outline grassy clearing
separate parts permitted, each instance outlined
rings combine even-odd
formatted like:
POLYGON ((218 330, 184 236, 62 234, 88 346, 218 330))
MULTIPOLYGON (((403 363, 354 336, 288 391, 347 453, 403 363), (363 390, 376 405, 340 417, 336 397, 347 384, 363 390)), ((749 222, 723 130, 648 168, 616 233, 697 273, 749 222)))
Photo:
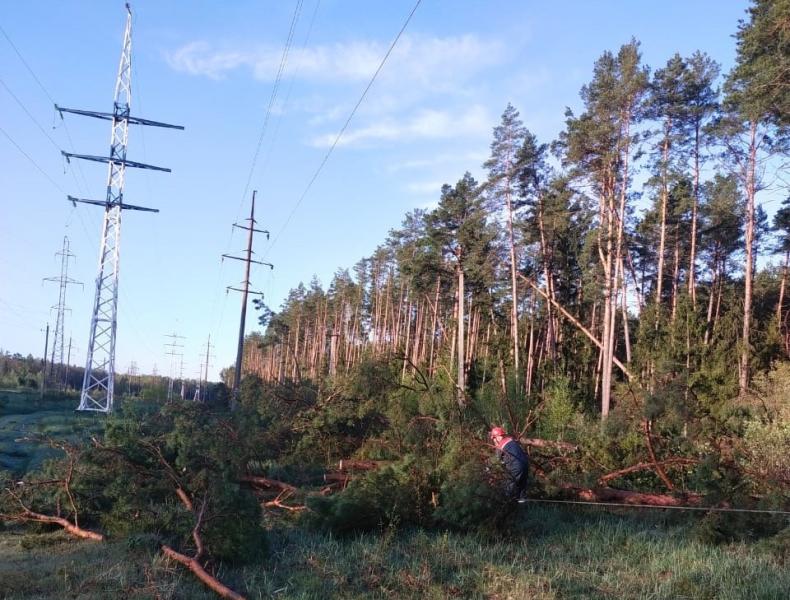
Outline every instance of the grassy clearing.
POLYGON ((78 401, 74 396, 47 396, 42 400, 37 393, 21 393, 0 391, 0 470, 8 470, 17 475, 40 468, 45 460, 59 455, 58 451, 52 449, 45 444, 24 439, 31 436, 45 436, 60 440, 72 440, 101 429, 103 420, 95 415, 78 413, 74 410, 78 401))
MULTIPOLYGON (((790 588, 790 573, 784 563, 761 545, 731 544, 712 547, 693 540, 690 521, 660 514, 621 515, 528 505, 506 538, 462 533, 388 530, 380 533, 340 539, 279 520, 270 525, 270 556, 260 564, 220 569, 219 577, 251 598, 311 599, 340 598, 476 598, 485 599, 530 598, 545 600, 566 598, 737 599, 785 599, 790 588)), ((99 544, 71 541, 59 533, 32 534, 10 531, 0 535, 0 598, 15 599, 67 597, 85 599, 112 597, 190 599, 213 598, 190 575, 144 552, 133 552, 122 542, 99 544)))

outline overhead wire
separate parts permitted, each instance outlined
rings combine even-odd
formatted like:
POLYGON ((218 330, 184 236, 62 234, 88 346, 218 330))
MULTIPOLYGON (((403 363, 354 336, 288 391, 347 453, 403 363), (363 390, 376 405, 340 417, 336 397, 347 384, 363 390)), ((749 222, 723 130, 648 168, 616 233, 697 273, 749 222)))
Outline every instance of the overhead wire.
MULTIPOLYGON (((53 105, 57 103, 3 28, 0 25, 0 31, 43 93, 53 105)), ((58 151, 62 151, 60 147, 55 141, 45 130, 38 121, 1 78, 0 83, 58 151)), ((1 126, 0 130, 23 155, 63 194, 68 197, 67 192, 51 177, 17 144, 1 126)), ((94 236, 89 231, 81 212, 73 206, 68 215, 64 226, 68 228, 74 213, 77 214, 86 237, 93 245, 98 246, 94 236)), ((79 162, 77 162, 77 169, 83 181, 82 186, 73 171, 71 171, 78 189, 84 189, 88 196, 90 187, 79 162)), ((136 318, 127 319, 139 339, 149 352, 153 353, 144 336, 141 335, 135 324, 136 318)), ((71 151, 74 152, 74 144, 67 125, 64 119, 64 128, 71 151)), ((119 307, 123 316, 127 317, 126 310, 120 302, 119 307)), ((150 199, 150 182, 146 178, 150 199)), ((143 152, 145 157, 145 141, 143 137, 143 152)), ((119 297, 125 300, 125 295, 121 296, 119 289, 119 297)), ((139 94, 135 94, 137 98, 139 102, 139 94)))
POLYGON ((395 37, 354 107, 312 176, 280 229, 271 241, 265 257, 278 240, 289 224, 295 213, 309 192, 331 156, 372 86, 413 17, 422 0, 417 0, 415 4, 395 37))
MULTIPOLYGON (((54 99, 30 65, 4 29, 0 26, 0 31, 19 59, 45 96, 54 106, 56 104, 54 99)), ((84 191, 89 196, 90 188, 80 163, 77 161, 77 171, 82 179, 82 184, 74 171, 70 170, 78 190, 84 191)), ((64 227, 68 228, 76 212, 89 240, 94 243, 93 238, 88 233, 81 212, 73 206, 66 217, 64 227)), ((60 145, 55 142, 26 108, 4 83, 6 89, 23 108, 28 115, 59 151, 61 150, 60 145)), ((70 150, 75 153, 74 144, 67 123, 63 121, 65 131, 70 150)), ((44 172, 45 177, 51 181, 62 194, 69 195, 44 172)), ((23 151, 26 156, 43 173, 42 169, 23 151)), ((21 150, 17 144, 11 141, 21 150)))
POLYGON ((0 78, 0 84, 4 87, 6 91, 15 101, 25 113, 33 122, 41 132, 59 152, 61 152, 61 148, 32 114, 25 105, 8 86, 2 78, 0 78))
POLYGON ((0 131, 16 148, 51 184, 63 194, 67 195, 66 191, 20 146, 2 126, 0 126, 0 131))
MULTIPOLYGON (((296 28, 301 12, 303 0, 298 0, 291 18, 288 32, 281 56, 279 65, 256 146, 243 192, 240 199, 237 211, 236 220, 241 217, 243 205, 249 190, 256 166, 261 147, 267 130, 272 109, 275 103, 284 71, 286 67, 296 28)), ((220 286, 224 262, 224 258, 219 264, 216 283, 214 287, 216 291, 213 298, 209 321, 211 332, 216 334, 221 327, 227 302, 228 290, 223 295, 223 300, 219 319, 216 315, 217 303, 217 294, 222 292, 220 286)), ((230 253, 234 230, 232 226, 226 248, 226 253, 230 253)))
MULTIPOLYGON (((282 110, 275 123, 275 127, 270 138, 268 149, 260 168, 261 177, 264 175, 274 149, 282 121, 282 115, 288 105, 294 86, 297 75, 300 72, 298 64, 291 74, 287 91, 282 104, 282 110)), ((304 52, 311 36, 320 5, 320 0, 316 0, 307 30, 301 45, 301 51, 304 52)), ((252 270, 252 276, 257 278, 263 265, 254 264, 252 270)), ((269 276, 272 272, 272 269, 267 269, 269 276)))
MULTIPOLYGON (((52 96, 36 74, 2 26, 0 24, 0 31, 7 41, 21 62, 53 106, 57 104, 52 96)), ((72 138, 65 120, 63 122, 70 150, 75 152, 72 138)), ((83 171, 79 163, 77 163, 78 170, 82 178, 86 190, 90 190, 83 171)))
POLYGON ((782 515, 790 515, 790 511, 769 509, 750 509, 727 507, 715 507, 664 505, 638 504, 607 502, 601 502, 570 500, 562 500, 531 498, 527 498, 525 502, 532 503, 546 503, 555 504, 578 505, 601 507, 620 508, 653 509, 706 512, 761 514, 782 515))
POLYGON ((246 198, 255 169, 262 144, 267 128, 271 114, 272 108, 274 107, 285 67, 287 63, 296 27, 301 11, 303 0, 298 0, 293 13, 286 41, 284 46, 275 80, 269 100, 261 129, 243 193, 240 201, 239 214, 241 209, 241 206, 246 198))

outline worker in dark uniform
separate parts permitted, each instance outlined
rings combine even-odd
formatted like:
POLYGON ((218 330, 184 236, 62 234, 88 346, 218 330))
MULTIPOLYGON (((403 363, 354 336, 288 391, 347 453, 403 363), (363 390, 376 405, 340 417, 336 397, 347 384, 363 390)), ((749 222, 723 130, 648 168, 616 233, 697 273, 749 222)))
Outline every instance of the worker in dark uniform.
POLYGON ((506 493, 509 499, 516 500, 520 503, 526 502, 526 491, 528 479, 528 456, 516 440, 508 436, 502 427, 492 427, 489 436, 496 449, 497 455, 502 462, 509 477, 506 486, 506 493))

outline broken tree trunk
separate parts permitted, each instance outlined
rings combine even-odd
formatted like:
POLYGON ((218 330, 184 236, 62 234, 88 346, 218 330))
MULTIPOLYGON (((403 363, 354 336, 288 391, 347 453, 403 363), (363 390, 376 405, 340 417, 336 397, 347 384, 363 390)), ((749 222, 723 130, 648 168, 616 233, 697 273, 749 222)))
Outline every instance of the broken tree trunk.
POLYGON ((597 488, 585 488, 568 485, 563 485, 562 489, 581 500, 592 502, 615 502, 636 505, 663 506, 699 506, 703 497, 701 494, 689 494, 685 496, 676 496, 628 491, 605 487, 597 488))
POLYGON ((598 484, 603 486, 613 480, 628 474, 645 470, 655 469, 658 464, 660 467, 690 465, 697 464, 699 461, 695 459, 683 458, 674 458, 658 462, 649 462, 639 463, 601 476, 598 480, 598 484))
POLYGON ((530 447, 559 449, 559 450, 575 452, 580 448, 576 445, 565 442, 532 438, 522 438, 518 441, 530 447))
POLYGON ((189 557, 176 551, 167 545, 162 545, 161 549, 166 556, 185 566, 196 575, 196 577, 208 587, 222 598, 226 598, 234 600, 244 600, 244 597, 226 586, 207 572, 200 564, 197 559, 189 557))
POLYGON ((103 535, 99 533, 84 529, 72 523, 65 518, 41 514, 23 507, 20 513, 13 515, 8 515, 0 514, 0 518, 13 521, 36 522, 52 524, 60 526, 68 533, 78 538, 98 541, 102 541, 105 539, 103 535))

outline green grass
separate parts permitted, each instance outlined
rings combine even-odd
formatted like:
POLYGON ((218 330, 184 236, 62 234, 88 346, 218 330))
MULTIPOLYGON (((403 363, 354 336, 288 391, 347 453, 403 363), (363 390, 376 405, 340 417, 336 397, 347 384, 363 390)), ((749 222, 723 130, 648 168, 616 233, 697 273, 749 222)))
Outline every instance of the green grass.
POLYGON ((74 440, 102 428, 102 417, 91 414, 82 414, 74 411, 79 399, 73 396, 48 395, 42 400, 37 393, 19 393, 0 391, 0 470, 7 470, 18 476, 41 467, 45 460, 59 455, 58 451, 54 450, 41 441, 26 439, 44 436, 60 440, 74 440))
MULTIPOLYGON (((241 567, 209 565, 223 581, 252 599, 401 598, 558 599, 573 598, 722 599, 785 599, 790 588, 790 570, 784 562, 790 552, 790 535, 769 542, 708 545, 696 540, 693 527, 700 517, 655 511, 625 511, 618 515, 599 508, 559 507, 531 504, 520 508, 506 536, 415 530, 391 530, 344 539, 301 527, 287 516, 266 515, 270 552, 266 561, 241 567)), ((71 540, 63 533, 32 527, 0 525, 0 600, 77 598, 83 600, 114 598, 208 599, 215 597, 182 568, 164 561, 155 551, 135 550, 124 539, 100 543, 71 540)), ((28 434, 43 433, 56 438, 73 438, 102 426, 102 418, 74 413, 74 399, 43 402, 28 396, 11 394, 0 408, 0 462, 17 474, 41 464, 52 452, 46 445, 16 441, 28 434)))
MULTIPOLYGON (((305 599, 346 598, 461 598, 500 599, 513 598, 556 599, 567 598, 734 599, 785 599, 790 588, 790 572, 784 563, 761 545, 737 543, 712 547, 693 540, 691 520, 659 514, 616 515, 592 510, 575 510, 529 505, 517 518, 508 537, 417 530, 384 532, 340 539, 279 519, 270 524, 270 555, 264 562, 235 568, 221 567, 219 574, 223 581, 252 598, 305 599)), ((0 535, 0 598, 14 599, 67 597, 85 599, 114 597, 190 599, 213 598, 191 575, 157 557, 129 550, 121 541, 103 544, 70 541, 60 533, 32 534, 10 531, 0 535)))

